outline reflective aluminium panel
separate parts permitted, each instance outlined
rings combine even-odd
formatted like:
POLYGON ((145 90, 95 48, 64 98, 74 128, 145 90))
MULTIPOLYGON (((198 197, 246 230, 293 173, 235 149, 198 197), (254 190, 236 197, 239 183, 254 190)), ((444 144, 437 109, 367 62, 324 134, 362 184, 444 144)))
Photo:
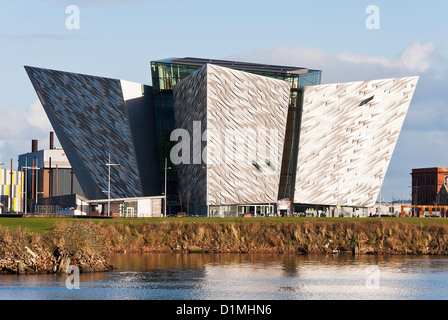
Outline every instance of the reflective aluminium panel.
POLYGON ((298 160, 294 201, 296 203, 366 207, 374 205, 390 161, 411 100, 418 81, 418 77, 407 77, 407 78, 379 80, 312 86, 305 88, 298 155, 298 160))
POLYGON ((186 129, 190 133, 192 142, 192 155, 190 164, 179 165, 179 181, 181 192, 185 195, 191 197, 194 202, 212 205, 270 203, 277 202, 280 171, 290 92, 290 84, 284 81, 208 64, 174 87, 174 102, 177 127, 186 129), (206 142, 206 151, 202 152, 193 146, 204 146, 206 142), (201 136, 195 135, 195 132, 203 132, 206 128, 206 134, 201 136))
POLYGON ((134 197, 143 195, 131 129, 129 123, 126 100, 134 100, 142 97, 142 85, 112 79, 31 67, 25 67, 27 72, 62 146, 64 149, 82 187, 87 197, 91 199, 107 198, 108 184, 108 158, 111 153, 111 162, 121 166, 111 166, 110 174, 111 188, 111 197, 134 197))

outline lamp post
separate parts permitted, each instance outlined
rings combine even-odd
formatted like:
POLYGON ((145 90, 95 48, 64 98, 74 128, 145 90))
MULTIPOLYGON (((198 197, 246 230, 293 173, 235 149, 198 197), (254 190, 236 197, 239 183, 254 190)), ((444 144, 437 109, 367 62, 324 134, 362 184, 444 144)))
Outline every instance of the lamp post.
POLYGON ((13 189, 13 176, 14 178, 13 169, 13 160, 11 157, 11 162, 10 179, 10 184, 9 201, 9 210, 10 212, 14 212, 14 206, 13 189))
POLYGON ((382 200, 383 200, 381 196, 381 189, 380 187, 379 196, 379 217, 381 217, 382 213, 382 200))
MULTIPOLYGON (((6 164, 3 162, 1 163, 0 163, 0 166, 4 166, 6 164)), ((0 202, 0 210, 1 209, 1 207, 3 207, 3 206, 0 202)), ((1 162, 1 153, 0 155, 0 162, 1 162)), ((1 212, 3 211, 1 210, 0 211, 1 212)))
POLYGON ((381 189, 380 187, 379 196, 379 216, 381 217, 382 210, 381 203, 381 199, 382 201, 381 196, 381 189))
MULTIPOLYGON (((209 202, 208 204, 209 198, 209 191, 208 174, 207 170, 212 168, 209 166, 203 166, 202 168, 206 170, 206 215, 208 218, 210 213, 209 208, 209 202)), ((238 212, 237 213, 238 215, 238 212)))
POLYGON ((337 176, 337 202, 336 206, 337 212, 337 216, 339 217, 341 213, 340 198, 340 175, 341 177, 340 168, 340 164, 339 162, 343 160, 341 159, 340 161, 340 156, 337 156, 337 163, 338 167, 337 176))
POLYGON ((108 196, 108 215, 106 216, 110 216, 110 171, 111 171, 110 167, 113 166, 120 166, 120 164, 118 162, 117 164, 113 163, 110 162, 110 152, 109 154, 108 163, 106 163, 106 166, 108 166, 108 192, 107 190, 108 196))
MULTIPOLYGON (((25 180, 25 192, 24 190, 25 196, 25 215, 27 212, 27 182, 28 184, 27 177, 27 170, 30 169, 38 170, 40 169, 36 166, 28 167, 27 162, 27 156, 26 159, 25 167, 22 168, 25 169, 26 169, 25 180)), ((37 178, 36 181, 36 206, 37 204, 37 193, 38 195, 37 188, 37 178)), ((37 161, 36 164, 37 166, 37 161)))
POLYGON ((37 212, 38 198, 38 176, 39 178, 38 172, 39 168, 38 167, 38 159, 36 159, 36 177, 35 181, 36 185, 36 210, 37 212))
POLYGON ((24 209, 26 215, 27 211, 27 169, 28 171, 27 162, 27 157, 25 157, 25 167, 22 167, 22 169, 25 169, 25 187, 23 192, 24 196, 24 201, 25 199, 24 206, 25 207, 24 209))
POLYGON ((164 201, 165 202, 164 207, 164 217, 168 216, 167 215, 167 182, 167 170, 171 169, 171 167, 168 167, 167 164, 167 158, 165 158, 165 169, 164 167, 165 173, 165 178, 164 180, 165 184, 164 189, 165 187, 164 198, 165 198, 164 201))
MULTIPOLYGON (((419 206, 419 201, 418 196, 419 186, 415 186, 415 201, 412 202, 417 206, 418 204, 419 206)), ((415 216, 418 213, 419 218, 420 216, 420 212, 417 207, 415 208, 413 209, 415 209, 414 214, 415 216)))

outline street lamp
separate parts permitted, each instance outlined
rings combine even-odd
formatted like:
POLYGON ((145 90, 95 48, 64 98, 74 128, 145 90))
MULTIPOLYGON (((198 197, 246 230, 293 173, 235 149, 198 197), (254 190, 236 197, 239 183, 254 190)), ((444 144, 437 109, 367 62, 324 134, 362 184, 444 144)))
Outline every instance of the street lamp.
POLYGON ((25 186, 24 191, 21 192, 24 194, 25 206, 25 215, 27 212, 27 171, 29 167, 27 165, 27 157, 25 157, 25 167, 23 167, 21 168, 26 170, 25 177, 25 186))
MULTIPOLYGON (((412 200, 412 204, 416 206, 419 205, 419 198, 418 200, 419 188, 421 186, 415 186, 415 200, 416 201, 412 200)), ((420 217, 420 212, 417 207, 415 207, 414 214, 415 216, 418 213, 420 217)), ((412 199, 414 198, 413 196, 412 199)))
POLYGON ((337 173, 337 201, 336 203, 337 215, 339 218, 341 214, 340 195, 340 182, 341 174, 340 169, 341 171, 340 161, 342 161, 342 160, 338 154, 337 159, 338 170, 337 173))
POLYGON ((382 215, 382 200, 385 200, 383 199, 382 198, 381 193, 381 189, 380 187, 379 194, 379 217, 383 216, 382 215))
MULTIPOLYGON (((25 215, 27 212, 27 182, 28 184, 27 177, 27 170, 30 169, 35 169, 36 171, 40 169, 36 166, 36 167, 28 167, 27 162, 27 156, 26 159, 25 167, 22 168, 25 169, 26 169, 25 180, 25 192, 24 190, 25 196, 25 215)), ((37 204, 37 193, 38 195, 37 188, 38 184, 37 181, 37 177, 36 180, 36 206, 37 204)), ((36 164, 37 166, 37 158, 36 160, 36 164)), ((38 176, 38 174, 35 175, 38 176)))
MULTIPOLYGON (((6 164, 2 162, 1 164, 0 162, 0 166, 4 166, 6 164)), ((3 204, 0 203, 0 210, 1 209, 1 207, 3 207, 3 204)), ((1 153, 0 155, 0 160, 1 158, 1 153)), ((0 211, 1 212, 3 211, 1 210, 0 211)))
POLYGON ((206 215, 208 218, 210 213, 209 210, 209 202, 208 204, 209 196, 209 192, 208 187, 209 189, 208 179, 208 175, 207 170, 212 168, 210 166, 206 166, 205 168, 204 166, 201 168, 206 169, 206 215))
POLYGON ((168 167, 167 164, 167 158, 165 158, 165 169, 164 167, 165 173, 165 184, 164 203, 165 201, 164 208, 164 217, 168 216, 167 215, 166 210, 167 212, 167 170, 171 169, 171 167, 168 167))
POLYGON ((110 152, 109 154, 108 163, 106 163, 106 166, 108 166, 108 192, 107 190, 108 196, 108 216, 110 216, 110 171, 111 171, 110 167, 113 166, 120 166, 120 164, 118 162, 117 164, 113 163, 110 162, 110 152))

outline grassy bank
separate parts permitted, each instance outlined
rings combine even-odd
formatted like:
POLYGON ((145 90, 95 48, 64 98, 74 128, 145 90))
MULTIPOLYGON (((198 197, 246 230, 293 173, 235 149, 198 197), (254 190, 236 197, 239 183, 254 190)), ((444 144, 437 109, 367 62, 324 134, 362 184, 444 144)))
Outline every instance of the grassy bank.
POLYGON ((181 251, 277 253, 310 254, 332 254, 351 250, 357 245, 361 254, 448 254, 448 225, 445 219, 408 219, 397 218, 377 219, 303 218, 218 219, 185 218, 159 219, 127 219, 89 220, 58 218, 27 218, 15 219, 1 218, 0 224, 0 256, 8 253, 25 253, 25 247, 54 249, 58 248, 71 255, 80 252, 105 255, 109 252, 166 252, 181 251))
MULTIPOLYGON (((248 224, 252 223, 265 224, 281 224, 285 223, 300 224, 307 222, 338 223, 349 222, 369 223, 372 222, 384 221, 388 223, 393 222, 402 222, 408 224, 427 225, 431 224, 444 225, 448 225, 448 219, 424 218, 385 218, 381 219, 377 218, 315 218, 311 217, 279 218, 274 217, 264 218, 258 218, 167 218, 125 218, 103 219, 95 219, 89 220, 96 224, 118 224, 127 225, 150 224, 170 223, 193 224, 211 223, 222 224, 234 223, 235 224, 248 224)), ((76 218, 56 217, 27 217, 25 218, 0 218, 0 226, 12 228, 20 228, 27 229, 33 232, 45 234, 55 225, 62 222, 71 223, 78 222, 83 219, 76 218)))

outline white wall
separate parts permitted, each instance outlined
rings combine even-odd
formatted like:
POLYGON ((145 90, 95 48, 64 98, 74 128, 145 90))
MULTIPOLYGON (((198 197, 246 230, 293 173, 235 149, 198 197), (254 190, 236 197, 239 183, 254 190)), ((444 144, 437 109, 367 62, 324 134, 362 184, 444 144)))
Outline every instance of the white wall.
POLYGON ((141 199, 143 200, 138 200, 137 205, 138 217, 151 217, 152 215, 152 204, 151 206, 152 200, 150 199, 141 199))
POLYGON ((50 156, 51 158, 51 168, 55 168, 57 164, 59 168, 71 168, 71 166, 67 157, 63 149, 55 149, 53 150, 44 150, 44 167, 48 168, 50 164, 50 156))

